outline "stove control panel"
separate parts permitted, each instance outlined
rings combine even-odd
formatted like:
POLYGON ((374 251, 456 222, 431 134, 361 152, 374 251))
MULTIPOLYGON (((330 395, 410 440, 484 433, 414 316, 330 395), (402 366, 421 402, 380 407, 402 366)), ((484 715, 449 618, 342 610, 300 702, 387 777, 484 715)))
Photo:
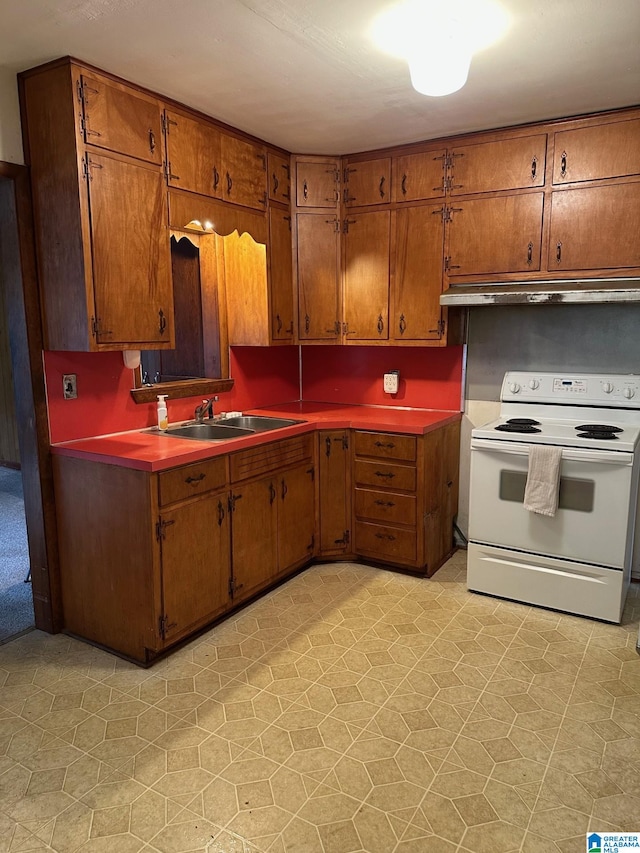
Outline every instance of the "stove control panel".
POLYGON ((506 402, 510 401, 592 406, 614 406, 618 408, 640 408, 640 375, 632 374, 576 374, 557 372, 538 373, 517 371, 510 371, 505 374, 501 391, 501 400, 506 402))

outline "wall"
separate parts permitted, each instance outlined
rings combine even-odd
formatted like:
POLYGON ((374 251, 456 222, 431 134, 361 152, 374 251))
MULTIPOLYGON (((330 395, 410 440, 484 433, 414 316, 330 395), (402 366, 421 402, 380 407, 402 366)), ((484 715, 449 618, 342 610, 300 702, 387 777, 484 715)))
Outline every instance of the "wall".
POLYGON ((14 394, 8 324, 4 295, 5 290, 3 278, 3 271, 2 258, 0 258, 0 464, 15 467, 20 465, 20 456, 14 394))
POLYGON ((21 130, 16 73, 8 69, 0 67, 0 160, 14 163, 23 164, 24 160, 22 145, 21 130))
POLYGON ((469 446, 472 428, 495 418, 499 412, 499 394, 504 373, 509 369, 595 373, 640 373, 640 304, 631 303, 616 305, 544 305, 492 306, 469 309, 466 391, 461 441, 460 495, 458 525, 466 535, 468 527, 469 446))

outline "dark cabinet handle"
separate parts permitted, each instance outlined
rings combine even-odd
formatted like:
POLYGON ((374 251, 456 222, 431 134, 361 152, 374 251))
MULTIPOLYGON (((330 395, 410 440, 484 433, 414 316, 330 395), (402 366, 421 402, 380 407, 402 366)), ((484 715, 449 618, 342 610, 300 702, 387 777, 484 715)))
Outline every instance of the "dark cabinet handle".
POLYGON ((281 485, 281 496, 282 500, 284 500, 288 491, 285 480, 283 479, 282 478, 281 485))
POLYGON ((305 316, 305 332, 309 334, 310 328, 310 317, 307 313, 305 316))
POLYGON ((306 178, 303 182, 303 197, 306 201, 308 198, 308 184, 306 178))
POLYGON ((205 479, 206 475, 205 473, 201 473, 196 476, 190 476, 185 479, 185 483, 190 485, 201 482, 205 479))
POLYGON ((223 505, 221 501, 219 501, 218 504, 218 525, 221 526, 224 520, 225 516, 225 511, 223 505))
POLYGON ((275 195, 277 192, 279 185, 279 181, 275 173, 272 173, 273 185, 273 194, 275 195))
POLYGON ((385 442, 375 441, 374 446, 381 448, 393 449, 396 445, 392 442, 384 443, 385 442))
POLYGON ((401 184, 401 191, 403 195, 407 195, 406 181, 407 183, 407 175, 406 173, 402 175, 401 184))
POLYGON ((527 249, 527 261, 526 261, 528 265, 531 265, 532 261, 533 243, 529 242, 527 249))
POLYGON ((377 329, 379 334, 382 334, 384 330, 384 321, 382 315, 380 314, 378 318, 377 325, 377 329))
POLYGON ((561 263, 562 253, 562 242, 558 241, 556 245, 556 259, 557 263, 561 263))
POLYGON ((390 541, 394 541, 396 538, 395 536, 390 534, 376 533, 375 536, 379 539, 385 539, 390 541))
POLYGON ((158 313, 159 317, 159 330, 160 334, 164 334, 167 326, 167 322, 166 318, 162 309, 160 309, 158 313))
POLYGON ((387 507, 391 507, 395 506, 395 503, 391 501, 376 500, 375 503, 377 505, 387 507))
POLYGON ((567 154, 564 150, 561 156, 561 168, 560 173, 562 178, 566 177, 567 171, 567 154))
POLYGON ((272 482, 269 485, 270 502, 271 506, 274 502, 276 498, 276 490, 272 482))
POLYGON ((276 315, 277 331, 277 335, 281 332, 283 324, 281 318, 279 314, 276 315))
POLYGON ((216 167, 214 165, 213 170, 213 187, 214 191, 218 189, 220 178, 219 172, 218 172, 216 167))
POLYGON ((537 157, 534 156, 532 159, 531 166, 531 176, 532 180, 535 180, 537 172, 537 157))
POLYGON ((390 472, 383 472, 377 471, 376 470, 375 475, 382 478, 386 478, 391 479, 395 476, 394 473, 390 472))
POLYGON ((227 189, 227 194, 231 194, 233 183, 231 176, 229 172, 226 173, 227 189))
POLYGON ((406 323, 405 316, 403 313, 400 317, 399 324, 399 330, 401 335, 403 335, 406 330, 406 323))
POLYGON ((331 453, 331 439, 328 435, 325 440, 326 449, 325 452, 327 457, 330 457, 331 453))
POLYGON ((385 177, 381 176, 379 184, 379 193, 381 198, 384 198, 386 193, 385 192, 384 187, 385 181, 385 177))
POLYGON ((149 142, 150 152, 153 153, 155 152, 156 144, 155 136, 154 132, 150 128, 149 133, 149 142))

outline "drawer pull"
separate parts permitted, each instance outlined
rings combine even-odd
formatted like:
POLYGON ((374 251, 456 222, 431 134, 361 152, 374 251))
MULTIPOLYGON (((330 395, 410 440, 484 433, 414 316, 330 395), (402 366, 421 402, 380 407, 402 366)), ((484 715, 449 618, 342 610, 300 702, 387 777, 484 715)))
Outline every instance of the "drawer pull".
POLYGON ((218 508, 218 524, 220 527, 223 523, 225 516, 225 510, 223 505, 221 501, 220 502, 219 500, 217 510, 218 508))
POLYGON ((393 472, 382 472, 376 471, 374 475, 384 478, 392 479, 395 475, 393 472))
POLYGON ((376 441, 375 444, 376 447, 383 448, 393 449, 396 445, 392 442, 384 443, 385 442, 376 441))
POLYGON ((199 482, 203 481, 206 477, 206 473, 201 473, 196 476, 190 476, 185 479, 185 483, 192 485, 199 482))
POLYGON ((269 485, 270 503, 271 506, 274 502, 276 498, 276 490, 272 482, 269 485))
POLYGON ((391 501, 385 501, 377 499, 375 502, 376 505, 387 507, 391 507, 395 506, 395 503, 391 501))
POLYGON ((375 537, 379 539, 385 539, 391 541, 395 541, 396 537, 394 535, 381 533, 377 533, 376 532, 375 537))

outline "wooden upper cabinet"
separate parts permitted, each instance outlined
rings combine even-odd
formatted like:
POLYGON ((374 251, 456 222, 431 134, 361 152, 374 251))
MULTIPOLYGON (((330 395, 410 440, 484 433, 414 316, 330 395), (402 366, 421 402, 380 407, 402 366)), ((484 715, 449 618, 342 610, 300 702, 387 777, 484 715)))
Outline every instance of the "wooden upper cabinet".
POLYGON ((638 224, 640 220, 640 182, 566 189, 553 192, 552 201, 548 267, 549 271, 609 269, 640 267, 640 241, 638 237, 638 224))
POLYGON ((268 187, 269 200, 279 202, 289 205, 291 197, 290 186, 290 170, 289 157, 269 151, 267 155, 268 187))
POLYGON ((445 148, 432 151, 402 155, 393 158, 393 194, 395 202, 408 202, 443 197, 445 193, 446 169, 447 156, 445 148))
POLYGON ((390 212, 387 210, 354 214, 345 220, 344 285, 344 317, 346 325, 344 331, 346 341, 372 341, 387 340, 389 336, 388 319, 389 305, 390 255, 390 212))
POLYGON ((294 336, 294 309, 292 267, 292 249, 291 216, 280 209, 271 208, 269 212, 269 273, 271 342, 281 342, 292 343, 294 336))
POLYGON ((449 150, 449 173, 448 189, 451 196, 456 196, 496 191, 504 191, 544 186, 545 172, 547 134, 540 134, 531 136, 518 137, 454 147, 449 150))
POLYGON ((395 264, 393 288, 394 317, 391 335, 396 340, 418 341, 423 340, 439 340, 443 333, 441 320, 442 310, 438 300, 442 291, 444 218, 442 205, 404 207, 393 214, 395 225, 395 264))
POLYGON ((318 160, 298 158, 296 164, 296 206, 306 208, 331 208, 337 210, 340 202, 340 165, 338 160, 326 159, 319 158, 318 160))
POLYGON ((388 203, 391 198, 391 158, 387 157, 368 161, 347 162, 344 168, 344 202, 347 207, 356 207, 388 203))
POLYGON ((82 73, 78 85, 78 93, 82 103, 83 114, 81 124, 84 141, 88 144, 157 164, 162 163, 162 137, 160 104, 156 99, 100 76, 82 73))
POLYGON ((447 224, 448 240, 448 250, 445 264, 451 276, 535 271, 540 270, 543 198, 543 192, 538 192, 462 201, 450 208, 451 221, 447 224))
POLYGON ((624 120, 616 120, 570 130, 555 132, 554 139, 553 184, 560 184, 640 175, 640 118, 624 120))
POLYGON ((336 341, 340 336, 339 312, 340 308, 339 295, 340 289, 339 222, 336 216, 319 213, 299 213, 296 218, 297 236, 296 246, 297 256, 298 332, 299 340, 327 340, 336 341))
POLYGON ((220 179, 218 197, 236 204, 265 211, 267 202, 267 171, 266 152, 264 147, 242 139, 221 132, 220 179))
POLYGON ((181 114, 166 110, 164 114, 164 120, 167 151, 167 181, 169 185, 200 194, 215 197, 220 195, 221 178, 220 173, 221 133, 214 125, 187 117, 181 114))

